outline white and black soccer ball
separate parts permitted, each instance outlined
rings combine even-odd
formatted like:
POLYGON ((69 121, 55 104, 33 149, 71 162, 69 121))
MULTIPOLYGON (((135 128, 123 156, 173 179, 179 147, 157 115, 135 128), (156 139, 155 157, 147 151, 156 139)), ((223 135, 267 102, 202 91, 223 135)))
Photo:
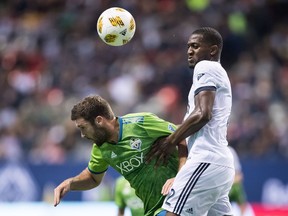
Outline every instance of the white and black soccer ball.
POLYGON ((121 46, 127 44, 133 37, 135 33, 136 28, 136 24, 134 18, 131 14, 131 13, 126 10, 122 8, 117 7, 113 7, 104 11, 99 17, 97 23, 97 31, 100 38, 107 44, 113 46, 121 46))

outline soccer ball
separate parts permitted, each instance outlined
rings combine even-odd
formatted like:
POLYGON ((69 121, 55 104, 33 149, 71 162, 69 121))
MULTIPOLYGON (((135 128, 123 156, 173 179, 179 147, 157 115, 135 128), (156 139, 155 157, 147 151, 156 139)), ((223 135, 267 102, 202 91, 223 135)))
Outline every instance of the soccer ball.
POLYGON ((128 43, 132 38, 134 35, 136 28, 136 24, 134 19, 132 15, 126 10, 122 8, 117 7, 113 7, 104 11, 99 17, 97 23, 97 31, 100 38, 107 44, 113 46, 121 46, 128 43))

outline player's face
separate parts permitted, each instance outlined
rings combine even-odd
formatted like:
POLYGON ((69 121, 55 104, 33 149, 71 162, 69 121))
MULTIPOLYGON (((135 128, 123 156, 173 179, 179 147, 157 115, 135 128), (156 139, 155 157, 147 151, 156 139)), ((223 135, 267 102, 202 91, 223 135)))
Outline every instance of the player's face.
POLYGON ((188 56, 188 63, 190 68, 194 68, 197 63, 202 60, 211 60, 210 51, 211 53, 211 46, 204 43, 203 38, 203 36, 199 34, 192 34, 189 39, 187 44, 188 46, 187 54, 188 56))
POLYGON ((96 125, 98 124, 93 124, 93 125, 89 122, 85 120, 82 118, 75 120, 76 128, 77 126, 80 130, 82 139, 83 138, 85 138, 92 141, 98 145, 99 146, 100 146, 105 142, 108 140, 109 134, 107 130, 103 127, 96 125))

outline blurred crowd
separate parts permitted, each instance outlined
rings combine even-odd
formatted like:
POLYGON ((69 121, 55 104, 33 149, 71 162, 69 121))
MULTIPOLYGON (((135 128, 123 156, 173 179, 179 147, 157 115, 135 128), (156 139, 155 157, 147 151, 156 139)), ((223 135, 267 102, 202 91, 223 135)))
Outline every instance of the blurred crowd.
POLYGON ((68 161, 73 162, 88 161, 91 145, 88 141, 82 139, 79 132, 70 118, 70 111, 74 103, 90 94, 99 94, 110 102, 116 115, 123 115, 129 112, 149 111, 175 123, 180 124, 186 111, 187 96, 191 83, 191 72, 187 66, 187 39, 194 29, 203 26, 210 26, 219 30, 223 36, 224 46, 221 60, 228 73, 231 80, 233 95, 233 106, 228 135, 229 143, 235 147, 241 157, 282 157, 288 159, 288 28, 287 1, 275 0, 162 0, 148 1, 144 0, 1 0, 0 7, 0 160, 17 161, 25 160, 37 164, 60 164, 68 161), (104 10, 113 6, 123 7, 132 13, 136 22, 136 32, 133 39, 123 47, 109 47, 99 39, 96 29, 96 23, 99 16, 104 10))

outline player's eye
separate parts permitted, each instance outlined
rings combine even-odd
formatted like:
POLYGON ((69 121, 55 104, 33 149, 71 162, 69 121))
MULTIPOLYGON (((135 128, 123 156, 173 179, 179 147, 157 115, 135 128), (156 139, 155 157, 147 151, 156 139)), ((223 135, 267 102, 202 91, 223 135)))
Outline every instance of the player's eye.
POLYGON ((199 48, 199 45, 195 43, 193 43, 192 46, 192 48, 196 49, 199 48))
POLYGON ((189 49, 190 48, 196 49, 199 48, 199 45, 195 43, 190 43, 192 44, 187 44, 187 48, 189 49))
POLYGON ((80 131, 82 131, 86 128, 82 126, 81 126, 79 127, 78 127, 80 131))

